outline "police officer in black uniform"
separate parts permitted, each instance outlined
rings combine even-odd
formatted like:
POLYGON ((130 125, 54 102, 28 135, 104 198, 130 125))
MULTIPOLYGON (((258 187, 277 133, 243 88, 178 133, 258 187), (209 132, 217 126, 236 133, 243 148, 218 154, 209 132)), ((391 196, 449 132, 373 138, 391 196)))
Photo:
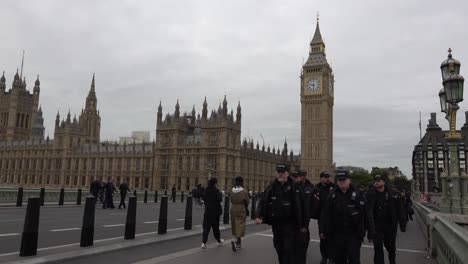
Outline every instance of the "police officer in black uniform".
POLYGON ((276 168, 277 174, 277 178, 265 189, 264 194, 258 205, 256 223, 259 224, 263 222, 272 226, 273 238, 274 246, 277 252, 278 258, 280 264, 295 264, 299 263, 297 258, 296 241, 297 236, 306 232, 303 220, 303 210, 301 200, 301 191, 297 184, 295 184, 289 175, 287 166, 283 164, 279 164, 276 168))
MULTIPOLYGON (((312 218, 318 220, 318 224, 320 227, 320 216, 321 212, 325 206, 325 203, 329 194, 335 187, 334 183, 330 179, 330 175, 328 171, 324 171, 320 173, 320 183, 316 184, 316 185, 313 191, 313 209, 312 218)), ((320 234, 320 251, 322 258, 319 264, 327 264, 327 260, 331 259, 330 251, 329 240, 325 238, 324 234, 320 234)))
POLYGON ((294 181, 300 189, 301 193, 301 200, 303 207, 303 222, 306 229, 298 235, 296 240, 297 260, 297 264, 306 264, 306 259, 308 247, 310 240, 309 224, 313 208, 313 190, 314 186, 310 181, 306 179, 307 172, 303 170, 299 170, 297 171, 292 171, 291 175, 294 181))
POLYGON ((391 264, 395 264, 396 251, 396 247, 395 243, 398 225, 399 223, 401 232, 406 232, 406 218, 399 195, 386 185, 387 178, 380 175, 374 175, 374 186, 367 192, 367 209, 369 230, 368 231, 368 237, 369 241, 373 241, 374 247, 374 264, 385 264, 384 259, 383 244, 388 251, 389 263, 391 264))
POLYGON ((365 197, 360 191, 353 187, 347 171, 336 171, 337 187, 331 191, 321 215, 319 231, 323 236, 324 239, 328 239, 331 244, 331 248, 333 249, 332 258, 334 264, 360 264, 360 252, 361 244, 365 234, 365 220, 366 216, 365 205, 365 197))

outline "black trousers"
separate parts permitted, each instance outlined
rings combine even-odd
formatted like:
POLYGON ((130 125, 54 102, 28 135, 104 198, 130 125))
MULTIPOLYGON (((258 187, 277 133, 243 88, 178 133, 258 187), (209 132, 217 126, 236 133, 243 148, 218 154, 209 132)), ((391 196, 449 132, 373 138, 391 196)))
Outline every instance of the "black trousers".
POLYGON ((273 239, 273 243, 278 256, 279 264, 294 264, 299 263, 297 257, 296 242, 296 238, 299 229, 296 225, 292 224, 285 222, 287 223, 280 223, 272 225, 273 239))
POLYGON ((206 243, 208 240, 208 236, 210 232, 211 229, 213 229, 213 234, 215 238, 219 243, 220 241, 220 235, 219 224, 220 216, 217 217, 217 219, 208 219, 208 218, 205 214, 203 221, 203 243, 206 243))
POLYGON ((110 208, 114 208, 113 197, 113 195, 111 194, 105 194, 105 199, 103 205, 103 209, 110 208))
MULTIPOLYGON (((320 238, 320 249, 321 257, 324 259, 330 259, 331 257, 330 247, 329 238, 323 239, 320 238)), ((320 225, 320 221, 318 221, 318 225, 320 225)))
POLYGON ((310 233, 308 229, 306 232, 298 232, 298 234, 296 237, 296 244, 297 242, 296 250, 297 258, 296 260, 298 264, 306 264, 306 260, 307 252, 310 241, 310 233))
POLYGON ((121 198, 120 203, 118 207, 120 209, 123 205, 123 208, 126 208, 125 202, 126 194, 121 194, 121 198))
POLYGON ((333 249, 332 258, 335 264, 360 264, 360 251, 362 240, 358 235, 350 233, 352 234, 336 234, 332 236, 331 241, 333 249))
POLYGON ((383 247, 384 245, 388 253, 389 261, 390 264, 395 264, 396 252, 396 233, 391 230, 389 231, 385 231, 381 230, 376 233, 376 236, 373 243, 374 245, 374 264, 385 264, 384 257, 383 247))

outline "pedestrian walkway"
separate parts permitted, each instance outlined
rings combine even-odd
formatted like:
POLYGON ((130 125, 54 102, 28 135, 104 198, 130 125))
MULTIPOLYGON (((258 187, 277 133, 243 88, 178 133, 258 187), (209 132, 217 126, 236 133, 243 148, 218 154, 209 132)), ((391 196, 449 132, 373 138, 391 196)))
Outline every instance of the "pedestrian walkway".
MULTIPOLYGON (((226 264, 251 263, 277 263, 276 253, 273 247, 271 231, 256 233, 250 234, 242 241, 243 249, 236 253, 232 252, 230 245, 228 240, 223 246, 218 246, 214 243, 208 245, 208 249, 202 250, 198 246, 182 251, 137 262, 133 264, 180 264, 191 263, 195 264, 220 263, 226 264)), ((427 253, 425 245, 425 238, 414 221, 408 224, 408 232, 404 233, 399 233, 397 239, 397 263, 404 264, 434 264, 437 262, 432 259, 427 259, 427 253)), ((314 221, 311 225, 311 240, 308 252, 308 263, 316 263, 320 262, 319 243, 316 228, 316 224, 314 221)), ((369 264, 373 263, 373 251, 372 244, 364 243, 361 249, 361 264, 369 264)))

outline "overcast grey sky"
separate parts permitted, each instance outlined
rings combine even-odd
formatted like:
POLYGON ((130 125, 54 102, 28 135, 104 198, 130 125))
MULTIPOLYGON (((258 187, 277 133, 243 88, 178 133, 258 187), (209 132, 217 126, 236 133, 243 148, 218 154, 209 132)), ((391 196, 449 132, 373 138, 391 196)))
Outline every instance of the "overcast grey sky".
MULTIPOLYGON (((11 83, 14 73, 21 63, 22 49, 26 50, 24 74, 27 78, 28 88, 32 89, 36 74, 40 74, 42 105, 47 133, 53 136, 53 126, 57 109, 64 116, 69 108, 72 113, 79 113, 84 105, 93 72, 96 72, 96 89, 102 121, 101 139, 113 139, 130 134, 132 130, 149 130, 154 137, 157 104, 162 100, 163 112, 173 112, 178 97, 183 111, 190 111, 193 104, 199 112, 205 95, 210 108, 217 108, 225 93, 231 108, 241 101, 243 113, 243 136, 260 140, 260 133, 271 146, 282 146, 285 136, 296 154, 300 148, 300 126, 299 75, 303 58, 307 58, 309 42, 315 29, 316 13, 320 11, 320 26, 327 50, 327 57, 335 71, 334 156, 337 165, 372 166, 399 166, 409 177, 411 173, 411 155, 413 147, 419 140, 419 111, 422 111, 424 129, 430 112, 440 112, 437 94, 441 87, 440 64, 447 56, 447 49, 451 46, 455 58, 462 61, 462 74, 468 77, 468 28, 468 1, 393 0, 315 1, 219 1, 110 1, 12 1, 2 1, 0 16, 2 40, 0 44, 0 69, 6 71, 7 82, 11 83)), ((447 123, 439 113, 438 122, 446 129, 447 123)), ((459 125, 464 123, 464 116, 459 112, 459 125)), ((466 103, 461 103, 461 112, 467 110, 466 103)))

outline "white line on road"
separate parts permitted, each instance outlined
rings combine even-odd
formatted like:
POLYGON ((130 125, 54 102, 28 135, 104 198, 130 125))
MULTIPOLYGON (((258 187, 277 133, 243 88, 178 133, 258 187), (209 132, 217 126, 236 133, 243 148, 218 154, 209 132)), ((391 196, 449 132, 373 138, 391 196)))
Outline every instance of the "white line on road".
POLYGON ((49 231, 54 232, 69 231, 75 230, 79 230, 82 228, 67 228, 65 229, 54 229, 49 231))
POLYGON ((10 233, 8 234, 0 234, 0 237, 11 236, 15 236, 20 234, 18 233, 10 233))
MULTIPOLYGON (((416 253, 427 254, 427 252, 418 250, 402 249, 397 248, 396 250, 399 251, 407 252, 412 253, 416 253)), ((273 235, 272 234, 258 233, 256 235, 268 237, 273 237, 273 235)), ((373 248, 373 246, 371 245, 362 245, 362 247, 367 248, 373 248)), ((309 241, 314 242, 320 242, 320 240, 312 239, 309 241)))
POLYGON ((184 221, 186 219, 176 219, 176 221, 184 221))
POLYGON ((148 224, 157 223, 160 221, 147 221, 149 222, 144 222, 144 224, 148 224))
POLYGON ((19 221, 23 221, 24 219, 25 218, 21 219, 14 219, 0 220, 0 222, 8 222, 19 221))
MULTIPOLYGON (((79 245, 81 243, 73 243, 71 244, 61 245, 42 248, 36 249, 39 251, 43 251, 61 248, 75 246, 79 245)), ((96 243, 108 241, 123 239, 125 237, 121 236, 119 237, 108 238, 104 239, 94 240, 94 243, 96 243)), ((12 252, 8 253, 0 254, 0 257, 12 256, 13 255, 17 255, 21 252, 12 252)), ((134 236, 141 236, 146 235, 155 234, 158 232, 149 232, 147 233, 143 233, 137 234, 134 236)), ((169 232, 170 231, 180 230, 184 228, 183 227, 181 228, 170 229, 166 230, 169 232)))
POLYGON ((108 227, 112 227, 123 226, 126 224, 114 224, 112 225, 104 225, 102 226, 107 228, 108 227))

